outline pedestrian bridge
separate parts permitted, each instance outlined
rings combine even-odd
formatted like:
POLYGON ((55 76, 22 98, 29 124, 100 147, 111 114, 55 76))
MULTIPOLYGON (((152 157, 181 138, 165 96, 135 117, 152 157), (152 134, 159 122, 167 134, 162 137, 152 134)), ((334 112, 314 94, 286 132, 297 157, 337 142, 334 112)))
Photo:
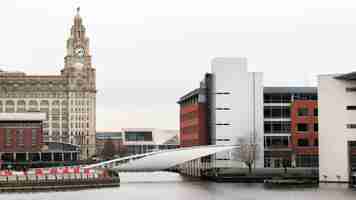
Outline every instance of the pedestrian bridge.
POLYGON ((210 145, 206 146, 202 146, 181 148, 176 149, 164 150, 141 154, 125 157, 119 158, 90 165, 83 167, 87 169, 98 168, 110 168, 119 171, 155 171, 166 170, 177 166, 186 162, 210 155, 220 152, 227 151, 240 147, 238 146, 225 146, 210 145))

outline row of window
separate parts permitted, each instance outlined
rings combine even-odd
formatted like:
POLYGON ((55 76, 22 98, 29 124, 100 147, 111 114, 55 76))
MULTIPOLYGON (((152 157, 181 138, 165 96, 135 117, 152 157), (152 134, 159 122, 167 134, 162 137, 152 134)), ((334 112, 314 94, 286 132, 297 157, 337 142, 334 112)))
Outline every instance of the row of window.
POLYGON ((286 106, 265 106, 264 109, 264 118, 290 118, 290 108, 286 106))
MULTIPOLYGON (((17 146, 24 146, 24 129, 15 129, 15 138, 17 146)), ((5 145, 7 145, 8 146, 13 144, 13 137, 14 137, 13 133, 12 133, 14 129, 10 129, 8 127, 5 131, 4 137, 5 145)), ((32 145, 33 145, 37 144, 37 140, 38 138, 37 133, 37 129, 31 129, 31 141, 32 145)))
POLYGON ((281 94, 275 93, 272 93, 268 94, 264 94, 264 103, 289 103, 293 101, 291 100, 317 100, 317 94, 313 93, 279 93, 281 94))

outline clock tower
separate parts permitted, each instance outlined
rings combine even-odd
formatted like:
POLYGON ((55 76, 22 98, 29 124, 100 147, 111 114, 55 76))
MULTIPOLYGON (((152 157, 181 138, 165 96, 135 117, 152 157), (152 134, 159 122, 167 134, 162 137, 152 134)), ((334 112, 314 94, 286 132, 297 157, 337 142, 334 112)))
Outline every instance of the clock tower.
POLYGON ((66 78, 68 84, 66 90, 68 92, 69 112, 69 132, 73 140, 70 142, 81 146, 80 147, 80 153, 81 159, 87 159, 95 153, 96 111, 96 74, 91 62, 91 58, 89 46, 89 39, 86 35, 86 29, 82 23, 82 19, 79 13, 80 9, 77 7, 77 12, 74 18, 74 23, 71 28, 70 36, 67 40, 66 48, 67 52, 64 58, 64 67, 61 71, 61 75, 66 78))
POLYGON ((80 9, 78 7, 77 9, 77 13, 75 17, 74 18, 74 24, 71 28, 71 34, 68 40, 67 41, 67 54, 65 57, 65 68, 74 66, 78 63, 80 63, 85 67, 90 68, 91 66, 91 57, 89 51, 89 39, 90 38, 86 37, 86 30, 83 24, 82 23, 82 19, 79 14, 80 9))

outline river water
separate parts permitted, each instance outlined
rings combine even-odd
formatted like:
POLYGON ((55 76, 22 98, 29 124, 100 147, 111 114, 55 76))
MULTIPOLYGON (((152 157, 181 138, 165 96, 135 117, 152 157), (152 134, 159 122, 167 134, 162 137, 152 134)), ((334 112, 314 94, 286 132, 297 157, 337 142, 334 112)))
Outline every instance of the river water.
POLYGON ((116 188, 112 188, 92 189, 76 191, 48 192, 24 193, 0 194, 0 200, 127 200, 218 200, 308 200, 356 200, 356 190, 350 189, 346 185, 340 184, 320 184, 319 188, 288 188, 270 189, 264 188, 262 184, 223 183, 219 183, 196 181, 190 180, 182 177, 178 174, 167 172, 155 172, 151 173, 120 173, 122 182, 121 186, 116 188))

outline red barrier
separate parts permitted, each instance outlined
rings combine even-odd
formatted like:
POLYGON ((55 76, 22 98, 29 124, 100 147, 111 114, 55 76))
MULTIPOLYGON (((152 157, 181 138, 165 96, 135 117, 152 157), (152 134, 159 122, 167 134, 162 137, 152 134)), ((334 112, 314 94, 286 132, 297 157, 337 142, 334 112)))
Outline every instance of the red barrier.
POLYGON ((39 168, 35 169, 35 175, 38 176, 43 176, 44 174, 43 169, 39 168))

